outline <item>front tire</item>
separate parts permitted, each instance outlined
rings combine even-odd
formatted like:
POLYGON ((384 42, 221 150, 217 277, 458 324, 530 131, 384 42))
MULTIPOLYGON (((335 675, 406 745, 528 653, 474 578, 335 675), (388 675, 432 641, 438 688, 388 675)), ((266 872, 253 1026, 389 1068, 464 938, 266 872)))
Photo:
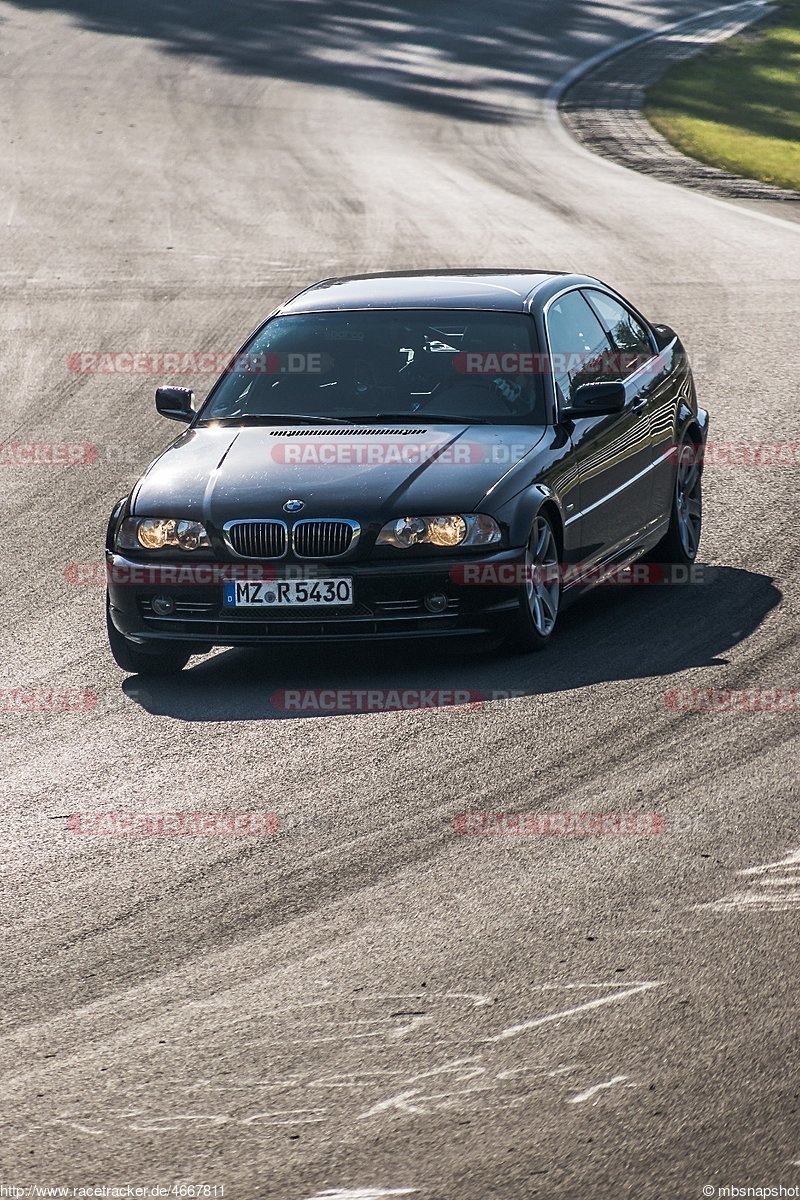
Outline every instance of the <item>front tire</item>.
POLYGON ((527 543, 524 562, 525 580, 519 589, 518 606, 505 640, 508 647, 518 653, 528 653, 544 649, 550 643, 558 618, 561 595, 560 565, 557 540, 551 519, 541 512, 536 518, 527 543))
POLYGON ((116 629, 110 616, 110 604, 107 596, 106 601, 106 619, 108 638, 112 655, 117 665, 125 672, 147 676, 165 676, 179 673, 188 663, 192 653, 177 647, 159 648, 153 651, 146 651, 135 646, 116 629))
POLYGON ((670 521, 667 533, 649 555, 655 561, 672 564, 691 565, 696 561, 702 530, 702 446, 686 439, 681 444, 678 455, 678 463, 672 501, 670 521))

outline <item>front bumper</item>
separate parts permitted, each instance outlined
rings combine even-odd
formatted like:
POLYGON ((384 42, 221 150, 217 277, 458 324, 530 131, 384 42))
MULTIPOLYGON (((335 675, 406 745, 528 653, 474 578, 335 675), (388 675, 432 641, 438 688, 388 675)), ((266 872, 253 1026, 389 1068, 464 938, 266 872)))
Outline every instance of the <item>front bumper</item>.
MULTIPOLYGON (((147 563, 106 552, 110 617, 117 630, 131 641, 144 645, 178 642, 187 647, 230 646, 317 641, 330 642, 464 636, 501 632, 505 620, 517 605, 518 588, 498 582, 486 584, 461 582, 459 567, 468 562, 470 579, 476 577, 475 567, 488 568, 487 577, 501 580, 511 567, 520 567, 525 554, 521 548, 467 559, 365 564, 321 561, 301 565, 310 577, 352 576, 354 583, 354 605, 346 609, 230 609, 223 605, 223 580, 243 564, 219 563, 192 564, 188 572, 185 558, 179 563, 147 563), (169 616, 157 616, 151 607, 154 596, 170 595, 175 607, 169 616), (448 607, 434 614, 425 608, 425 597, 437 593, 445 595, 448 607), (194 582, 198 576, 215 580, 209 583, 194 582), (159 581, 158 568, 169 582, 159 581)), ((263 564, 264 579, 297 578, 298 563, 279 566, 263 564)), ((259 563, 247 563, 248 579, 259 577, 259 563)))

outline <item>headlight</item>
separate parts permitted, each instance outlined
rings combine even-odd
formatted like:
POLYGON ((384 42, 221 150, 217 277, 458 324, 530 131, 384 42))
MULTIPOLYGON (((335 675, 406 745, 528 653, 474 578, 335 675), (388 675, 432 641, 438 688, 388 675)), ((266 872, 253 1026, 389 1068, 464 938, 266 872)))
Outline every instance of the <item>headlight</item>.
POLYGON ((492 517, 482 514, 451 514, 434 516, 403 517, 387 523, 379 533, 376 544, 407 548, 417 545, 433 545, 441 547, 478 546, 489 545, 500 541, 502 536, 498 524, 492 517))
POLYGON ((117 532, 116 543, 117 549, 136 550, 157 550, 174 547, 186 552, 210 548, 209 538, 203 525, 197 521, 147 517, 149 518, 125 518, 117 532))

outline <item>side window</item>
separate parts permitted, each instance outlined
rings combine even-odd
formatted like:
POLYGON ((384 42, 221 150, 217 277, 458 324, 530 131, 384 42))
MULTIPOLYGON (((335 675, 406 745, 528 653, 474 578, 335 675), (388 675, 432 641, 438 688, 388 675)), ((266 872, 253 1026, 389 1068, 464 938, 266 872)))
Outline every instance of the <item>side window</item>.
POLYGON ((586 300, 579 291, 571 291, 551 305, 547 317, 547 326, 555 380, 561 398, 571 402, 578 387, 585 383, 607 378, 607 361, 615 355, 608 336, 586 300))
POLYGON ((624 378, 653 357, 654 351, 650 336, 639 320, 621 303, 605 293, 592 290, 586 293, 601 319, 609 330, 616 349, 620 352, 620 368, 617 378, 624 378))

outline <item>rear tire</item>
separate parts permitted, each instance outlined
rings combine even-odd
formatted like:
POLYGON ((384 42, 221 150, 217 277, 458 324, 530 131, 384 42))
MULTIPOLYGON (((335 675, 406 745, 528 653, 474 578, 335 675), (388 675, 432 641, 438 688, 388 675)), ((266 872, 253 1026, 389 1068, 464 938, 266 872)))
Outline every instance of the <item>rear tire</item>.
POLYGON ((528 653, 544 649, 550 643, 558 618, 561 594, 561 572, 557 540, 551 519, 540 512, 534 522, 525 551, 525 581, 519 588, 518 607, 505 638, 505 644, 516 653, 528 653))
POLYGON ((678 463, 672 501, 669 527, 665 536, 648 555, 653 561, 668 564, 692 565, 696 560, 702 531, 702 446, 688 439, 682 442, 678 454, 678 463))
POLYGON ((112 655, 117 665, 125 672, 147 676, 165 676, 179 673, 188 662, 192 652, 177 647, 159 648, 153 651, 141 649, 134 645, 119 632, 114 625, 110 613, 110 604, 107 596, 106 601, 106 619, 108 638, 112 655))

